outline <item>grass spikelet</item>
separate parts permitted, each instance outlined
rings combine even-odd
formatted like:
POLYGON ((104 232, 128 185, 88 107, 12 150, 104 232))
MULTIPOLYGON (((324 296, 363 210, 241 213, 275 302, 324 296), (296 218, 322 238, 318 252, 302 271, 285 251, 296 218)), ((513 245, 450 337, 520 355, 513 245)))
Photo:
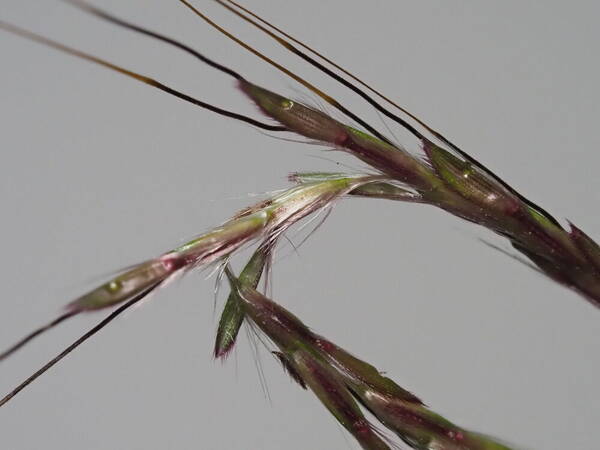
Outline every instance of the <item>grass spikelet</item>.
POLYGON ((349 431, 364 449, 375 450, 391 449, 389 445, 380 437, 375 428, 364 416, 358 405, 335 370, 321 359, 305 349, 300 348, 291 352, 287 360, 292 361, 296 371, 321 402, 344 428, 349 431))
MULTIPOLYGON (((355 188, 348 193, 348 195, 373 198, 412 202, 419 202, 421 197, 415 192, 390 182, 373 182, 355 188)), ((289 174, 288 179, 292 182, 302 184, 308 183, 349 177, 350 175, 342 173, 322 172, 296 172, 289 174)), ((363 175, 357 175, 358 178, 363 175)))
POLYGON ((420 450, 510 450, 510 448, 489 437, 463 429, 421 405, 403 401, 394 397, 387 396, 376 390, 372 390, 360 385, 351 387, 360 400, 378 419, 381 423, 394 432, 405 442, 413 448, 420 450))
POLYGON ((287 128, 296 132, 310 139, 333 143, 340 139, 345 133, 344 128, 340 123, 323 113, 256 85, 245 80, 241 80, 239 84, 240 89, 249 97, 253 100, 258 107, 267 115, 279 122, 287 128))
MULTIPOLYGON (((383 179, 376 176, 350 177, 311 183, 293 187, 274 197, 248 208, 220 226, 152 260, 140 264, 120 274, 109 281, 78 298, 67 306, 67 312, 48 324, 34 331, 0 354, 0 360, 9 356, 37 336, 79 313, 140 301, 150 293, 160 287, 172 276, 226 258, 245 244, 253 240, 264 239, 263 250, 258 252, 250 263, 243 281, 256 285, 271 247, 279 236, 295 223, 303 218, 328 206, 354 188, 383 179)), ((215 355, 220 356, 226 354, 233 344, 243 317, 234 300, 229 303, 215 346, 215 355)), ((34 379, 51 367, 54 363, 33 378, 34 379)), ((3 403, 15 396, 11 395, 3 403)))
POLYGON ((407 182, 424 189, 429 189, 439 182, 428 168, 402 148, 349 126, 327 116, 322 112, 303 104, 284 97, 269 90, 244 81, 241 88, 259 107, 265 114, 279 122, 291 131, 305 137, 333 145, 340 149, 344 149, 378 170, 403 182, 407 182))
MULTIPOLYGON (((234 345, 245 315, 242 303, 236 290, 232 290, 227 299, 220 318, 216 335, 214 350, 214 357, 223 359, 227 357, 234 345)), ((262 245, 258 249, 252 256, 239 275, 240 282, 249 286, 256 288, 259 282, 267 261, 271 254, 271 245, 262 245)))
POLYGON ((337 420, 366 448, 389 448, 388 444, 381 439, 373 426, 366 421, 352 398, 356 398, 386 427, 395 433, 413 448, 421 450, 511 450, 493 439, 464 429, 428 409, 421 400, 378 371, 374 366, 355 357, 328 340, 312 332, 299 318, 236 277, 227 266, 225 271, 233 290, 238 292, 248 318, 260 328, 279 349, 276 356, 295 381, 310 388, 337 420))
POLYGON ((138 295, 149 287, 163 282, 166 278, 174 272, 176 265, 170 265, 167 260, 159 259, 143 263, 127 271, 70 303, 67 307, 67 311, 79 312, 96 310, 112 306, 125 301, 138 295))
POLYGON ((423 147, 433 166, 442 179, 453 189, 465 198, 480 206, 485 207, 487 211, 494 212, 498 215, 513 215, 521 206, 520 200, 499 183, 470 162, 463 160, 432 143, 428 143, 423 147))
POLYGON ((368 422, 338 373, 311 344, 312 335, 308 328, 295 316, 240 280, 226 267, 225 272, 233 290, 238 292, 239 298, 243 301, 246 314, 281 350, 275 354, 284 368, 301 387, 308 386, 341 425, 354 436, 364 449, 382 450, 390 448, 376 432, 374 427, 368 422))
MULTIPOLYGON (((70 304, 67 308, 72 311, 88 311, 112 306, 133 297, 151 285, 161 282, 178 271, 206 265, 223 258, 229 255, 251 240, 267 236, 272 240, 297 221, 328 205, 335 199, 356 188, 379 178, 369 176, 356 178, 344 177, 296 186, 274 197, 246 209, 221 226, 174 249, 153 260, 140 264, 84 295, 70 304)), ((260 260, 259 255, 249 270, 253 278, 259 275, 258 271, 260 260)))
POLYGON ((313 342, 326 357, 329 362, 334 366, 350 381, 355 384, 367 386, 387 397, 393 397, 409 403, 414 403, 419 405, 423 405, 422 401, 410 392, 401 387, 391 379, 383 375, 372 365, 357 358, 343 349, 321 336, 313 335, 313 342))

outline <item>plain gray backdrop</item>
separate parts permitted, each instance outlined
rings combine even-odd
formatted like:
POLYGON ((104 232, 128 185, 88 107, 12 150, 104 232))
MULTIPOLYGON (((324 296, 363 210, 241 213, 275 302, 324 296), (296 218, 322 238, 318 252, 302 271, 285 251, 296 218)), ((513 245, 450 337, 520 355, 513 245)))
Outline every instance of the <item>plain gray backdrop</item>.
MULTIPOLYGON (((335 161, 363 167, 341 153, 275 139, 249 127, 214 115, 97 66, 0 31, 0 114, 2 149, 0 161, 1 257, 0 343, 3 347, 56 315, 64 304, 118 269, 156 255, 218 224, 265 192, 288 186, 286 173, 297 170, 341 170, 335 161)), ((350 198, 340 203, 323 227, 296 253, 282 248, 273 272, 273 296, 319 332, 372 363, 454 422, 529 449, 589 449, 597 447, 600 314, 588 302, 480 242, 483 238, 508 249, 504 240, 431 207, 350 198)), ((598 157, 600 111, 598 2, 528 1, 341 1, 263 2, 247 0, 246 4, 366 79, 437 128, 526 195, 560 217, 570 219, 596 239, 600 237, 598 157)), ((245 335, 227 364, 212 362, 211 352, 216 321, 213 305, 214 280, 194 272, 106 328, 0 410, 0 447, 12 450, 59 449, 256 449, 357 448, 311 394, 300 390, 262 348, 261 359, 271 400, 265 397, 245 335)), ((229 79, 174 49, 104 23, 58 1, 1 0, 0 17, 141 72, 217 105, 260 116, 229 79)), ((119 15, 182 40, 243 73, 249 79, 298 99, 315 102, 315 97, 205 25, 177 2, 96 0, 95 4, 119 15)), ((70 321, 0 365, 0 389, 7 391, 105 315, 100 312, 70 321)), ((304 75, 385 130, 379 117, 357 98, 302 63, 209 0, 194 2, 231 30, 304 75)), ((416 147, 400 132, 397 139, 416 147)))

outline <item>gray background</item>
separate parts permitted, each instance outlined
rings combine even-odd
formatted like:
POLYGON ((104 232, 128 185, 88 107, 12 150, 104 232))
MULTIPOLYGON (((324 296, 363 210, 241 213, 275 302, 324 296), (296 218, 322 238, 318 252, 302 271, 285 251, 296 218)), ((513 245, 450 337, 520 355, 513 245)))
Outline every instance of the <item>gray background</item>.
MULTIPOLYGON (((285 174, 295 170, 338 170, 334 161, 356 162, 343 155, 267 137, 251 128, 216 116, 96 66, 4 33, 0 35, 0 121, 2 128, 0 203, 2 207, 0 341, 4 346, 55 315, 63 305, 117 269, 158 254, 223 221, 234 211, 257 200, 253 195, 286 186, 285 174)), ((479 242, 480 237, 508 247, 490 233, 429 207, 352 199, 340 203, 325 225, 295 254, 284 248, 274 270, 274 297, 321 333, 377 366, 453 421, 531 449, 589 449, 597 446, 600 315, 589 303, 479 242)), ((360 2, 305 0, 301 2, 245 2, 384 90, 496 171, 519 190, 562 218, 569 218, 594 237, 600 237, 597 122, 600 117, 597 2, 396 1, 360 2)), ((111 325, 0 410, 0 446, 6 449, 259 449, 356 448, 313 397, 294 386, 262 348, 261 357, 271 399, 264 398, 246 336, 226 365, 210 361, 215 321, 213 310, 213 281, 194 273, 111 325)), ((130 67, 214 103, 258 115, 228 79, 171 48, 104 24, 61 3, 2 0, 0 17, 130 67)), ((298 86, 207 27, 177 2, 98 0, 94 3, 122 16, 184 40, 266 86, 313 102, 298 86)), ((69 322, 1 365, 0 386, 4 393, 104 315, 94 314, 69 322)), ((329 91, 382 128, 378 117, 359 101, 208 1, 198 1, 214 18, 329 91)))

